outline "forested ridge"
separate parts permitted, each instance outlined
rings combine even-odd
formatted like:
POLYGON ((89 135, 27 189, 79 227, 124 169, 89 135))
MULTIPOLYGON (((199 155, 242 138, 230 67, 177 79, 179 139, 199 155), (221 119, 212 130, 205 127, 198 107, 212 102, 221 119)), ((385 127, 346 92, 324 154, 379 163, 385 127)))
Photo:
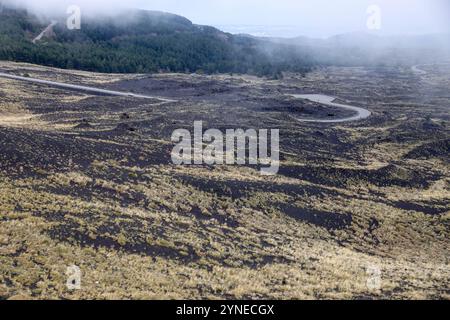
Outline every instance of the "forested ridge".
POLYGON ((312 57, 294 46, 279 44, 250 37, 227 34, 212 27, 195 25, 187 19, 176 15, 152 11, 132 10, 114 16, 90 17, 82 18, 81 30, 69 30, 66 26, 66 17, 57 18, 57 23, 50 35, 35 43, 31 42, 53 19, 38 17, 24 10, 4 8, 0 15, 0 59, 32 63, 55 67, 113 73, 191 72, 208 73, 242 73, 273 77, 279 77, 283 71, 306 73, 314 66, 312 57))

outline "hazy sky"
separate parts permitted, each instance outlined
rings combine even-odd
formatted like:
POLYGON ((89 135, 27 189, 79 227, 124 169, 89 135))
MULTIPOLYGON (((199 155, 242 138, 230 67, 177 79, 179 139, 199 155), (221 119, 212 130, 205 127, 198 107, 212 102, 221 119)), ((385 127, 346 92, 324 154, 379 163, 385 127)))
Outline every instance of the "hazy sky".
POLYGON ((121 0, 11 0, 15 2, 26 3, 45 12, 52 10, 58 10, 65 11, 63 7, 69 4, 77 4, 82 8, 94 8, 98 10, 107 11, 125 6, 157 10, 175 13, 185 16, 195 23, 217 26, 227 31, 238 32, 247 32, 262 35, 292 36, 299 35, 322 37, 348 32, 361 31, 368 31, 366 24, 368 17, 366 10, 371 5, 378 5, 381 10, 381 34, 418 34, 440 32, 450 33, 450 0, 129 0, 125 1, 121 0))

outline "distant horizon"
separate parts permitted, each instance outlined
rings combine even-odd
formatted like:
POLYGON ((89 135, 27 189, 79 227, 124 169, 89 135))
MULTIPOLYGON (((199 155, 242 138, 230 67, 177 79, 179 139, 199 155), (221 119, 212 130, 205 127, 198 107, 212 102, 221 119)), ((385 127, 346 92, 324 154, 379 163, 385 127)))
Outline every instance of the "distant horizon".
POLYGON ((450 38, 450 31, 446 32, 436 32, 414 33, 401 33, 387 34, 365 30, 360 30, 348 31, 327 35, 308 35, 305 33, 297 33, 292 30, 296 30, 296 26, 270 25, 265 26, 263 25, 244 25, 210 25, 224 32, 236 35, 242 34, 243 35, 250 35, 256 37, 282 38, 286 39, 299 38, 305 37, 304 38, 324 40, 338 36, 356 34, 364 34, 387 38, 392 37, 411 37, 418 36, 416 37, 425 36, 448 35, 450 38), (288 34, 282 34, 277 32, 277 29, 291 29, 288 34), (261 28, 267 28, 265 30, 261 28), (251 30, 257 30, 256 32, 251 30))

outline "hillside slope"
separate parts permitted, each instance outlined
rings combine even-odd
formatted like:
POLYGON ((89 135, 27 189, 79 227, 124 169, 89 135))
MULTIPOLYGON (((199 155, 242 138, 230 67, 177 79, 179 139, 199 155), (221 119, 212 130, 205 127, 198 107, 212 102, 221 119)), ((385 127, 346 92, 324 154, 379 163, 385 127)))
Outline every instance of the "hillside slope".
POLYGON ((33 63, 56 67, 103 72, 125 73, 166 71, 175 72, 186 72, 225 73, 232 72, 274 76, 284 71, 308 72, 312 65, 312 59, 287 44, 275 45, 268 41, 236 36, 222 32, 212 27, 195 25, 187 19, 176 15, 152 11, 132 10, 115 15, 92 18, 83 16, 81 30, 67 30, 65 18, 52 17, 40 18, 24 10, 12 9, 5 9, 0 14, 0 59, 5 60, 33 63), (58 22, 51 33, 52 37, 45 37, 33 45, 33 41, 49 24, 53 19, 58 22))
POLYGON ((77 72, 24 64, 0 62, 0 68, 12 73, 122 91, 134 90, 174 100, 170 103, 126 97, 100 96, 0 78, 0 300, 21 297, 39 299, 426 299, 448 299, 450 283, 450 203, 449 199, 450 95, 450 66, 425 66, 424 82, 409 69, 333 68, 311 72, 304 78, 287 76, 275 82, 248 76, 167 74, 139 75, 118 75, 77 72), (255 166, 177 166, 171 162, 172 132, 182 127, 192 133, 194 120, 201 120, 210 128, 280 128, 280 170, 277 176, 261 176, 255 166), (328 116, 328 112, 312 103, 289 97, 292 92, 318 91, 333 92, 339 97, 373 111, 373 116, 363 121, 336 125, 300 124, 292 118, 328 116), (66 271, 74 264, 82 271, 82 290, 68 291, 66 271))

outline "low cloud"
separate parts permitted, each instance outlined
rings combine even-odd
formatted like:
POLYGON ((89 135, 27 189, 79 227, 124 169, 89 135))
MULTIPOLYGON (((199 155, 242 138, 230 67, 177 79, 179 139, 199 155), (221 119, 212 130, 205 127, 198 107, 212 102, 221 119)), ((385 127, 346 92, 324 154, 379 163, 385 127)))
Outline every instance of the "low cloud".
POLYGON ((118 12, 127 8, 133 7, 133 1, 127 1, 127 2, 116 0, 38 0, 40 1, 32 0, 0 0, 2 2, 6 5, 24 8, 37 14, 62 15, 66 14, 67 8, 72 5, 75 5, 80 7, 84 13, 107 13, 118 12))
POLYGON ((169 12, 181 15, 196 23, 224 27, 228 26, 240 27, 244 26, 261 29, 262 34, 272 34, 275 27, 291 30, 287 32, 281 32, 280 36, 295 35, 302 35, 316 37, 325 37, 337 34, 359 31, 367 32, 367 8, 371 5, 376 4, 381 8, 382 20, 381 28, 378 33, 383 35, 441 33, 450 33, 450 2, 446 0, 340 0, 333 1, 327 0, 295 0, 147 0, 2 0, 7 3, 19 5, 39 14, 65 15, 69 5, 78 5, 82 10, 83 14, 109 14, 123 11, 130 8, 137 8, 169 12))

